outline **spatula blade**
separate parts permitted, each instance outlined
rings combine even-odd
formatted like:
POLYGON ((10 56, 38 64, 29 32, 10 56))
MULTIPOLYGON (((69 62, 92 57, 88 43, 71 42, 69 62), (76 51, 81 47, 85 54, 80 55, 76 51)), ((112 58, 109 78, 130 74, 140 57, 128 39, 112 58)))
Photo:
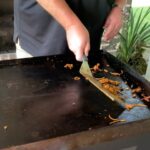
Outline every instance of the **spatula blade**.
POLYGON ((90 84, 91 83, 96 87, 103 93, 113 101, 115 101, 119 103, 124 109, 126 105, 125 103, 122 99, 115 95, 111 93, 107 90, 104 88, 103 87, 101 83, 96 80, 93 76, 89 66, 87 57, 85 55, 83 58, 83 61, 79 71, 85 78, 89 80, 90 84))
POLYGON ((93 76, 88 63, 88 58, 85 56, 83 56, 83 61, 79 71, 84 77, 84 73, 85 74, 89 76, 93 77, 93 76))

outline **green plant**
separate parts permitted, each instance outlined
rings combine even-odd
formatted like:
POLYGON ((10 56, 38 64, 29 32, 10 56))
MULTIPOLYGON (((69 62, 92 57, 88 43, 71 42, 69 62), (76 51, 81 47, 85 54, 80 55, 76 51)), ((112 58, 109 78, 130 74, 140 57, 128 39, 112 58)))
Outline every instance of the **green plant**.
POLYGON ((149 21, 145 19, 150 13, 150 8, 147 8, 145 11, 145 8, 141 8, 140 10, 138 9, 137 8, 135 12, 133 9, 131 9, 128 21, 125 24, 121 32, 120 34, 119 32, 120 38, 120 44, 117 51, 117 57, 122 61, 129 64, 131 66, 136 69, 139 73, 144 74, 147 66, 145 61, 142 55, 144 51, 150 49, 150 22, 147 22, 149 21))

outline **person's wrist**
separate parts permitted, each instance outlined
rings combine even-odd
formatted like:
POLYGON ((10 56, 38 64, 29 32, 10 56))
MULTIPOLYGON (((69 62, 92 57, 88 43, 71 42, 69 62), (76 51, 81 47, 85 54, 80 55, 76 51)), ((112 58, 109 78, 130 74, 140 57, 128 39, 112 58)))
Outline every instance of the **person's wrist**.
POLYGON ((124 8, 124 7, 116 3, 113 3, 112 5, 112 9, 117 9, 121 11, 122 13, 124 8))
POLYGON ((75 18, 71 18, 73 19, 69 22, 71 23, 69 23, 64 27, 65 31, 67 31, 73 28, 75 28, 83 26, 83 25, 80 20, 76 17, 75 18))

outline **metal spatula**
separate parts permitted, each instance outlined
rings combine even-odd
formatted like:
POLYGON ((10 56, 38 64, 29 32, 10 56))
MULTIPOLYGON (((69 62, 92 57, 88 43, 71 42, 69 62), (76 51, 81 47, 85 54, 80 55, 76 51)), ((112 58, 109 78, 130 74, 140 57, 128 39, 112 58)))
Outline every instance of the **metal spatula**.
POLYGON ((86 79, 88 79, 90 83, 91 83, 96 87, 108 97, 113 101, 115 101, 119 103, 124 109, 126 104, 122 99, 111 93, 107 90, 104 88, 103 87, 101 83, 94 78, 90 69, 88 62, 88 58, 84 55, 83 57, 83 61, 79 71, 81 75, 82 74, 86 79))

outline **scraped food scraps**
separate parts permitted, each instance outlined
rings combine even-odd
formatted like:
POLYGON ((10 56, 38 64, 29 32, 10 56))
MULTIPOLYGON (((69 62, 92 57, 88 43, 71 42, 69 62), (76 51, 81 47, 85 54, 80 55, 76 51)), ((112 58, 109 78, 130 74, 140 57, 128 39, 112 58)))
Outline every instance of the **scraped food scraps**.
POLYGON ((110 72, 110 74, 116 76, 120 76, 122 74, 115 72, 110 72))
POLYGON ((110 113, 109 116, 108 116, 111 121, 109 124, 111 125, 112 124, 122 122, 126 122, 126 120, 124 119, 120 119, 111 117, 110 113))
POLYGON ((73 64, 66 64, 64 67, 64 68, 72 70, 70 69, 73 69, 73 64))
POLYGON ((100 63, 98 63, 92 67, 91 70, 92 71, 95 73, 102 70, 100 68, 100 63))
POLYGON ((77 81, 80 80, 80 77, 76 76, 77 77, 72 78, 77 81))
POLYGON ((132 89, 132 93, 139 93, 143 90, 142 89, 141 87, 136 87, 138 88, 132 89))
POLYGON ((121 83, 120 82, 108 79, 109 78, 102 77, 104 78, 99 78, 98 82, 99 81, 101 83, 104 88, 113 94, 118 95, 116 94, 120 93, 120 88, 117 86, 121 83))
POLYGON ((127 110, 130 110, 134 108, 135 107, 146 107, 146 105, 142 104, 126 104, 125 106, 127 110))
POLYGON ((99 78, 99 82, 102 84, 110 84, 118 86, 120 83, 121 82, 113 80, 103 77, 101 78, 99 78))

